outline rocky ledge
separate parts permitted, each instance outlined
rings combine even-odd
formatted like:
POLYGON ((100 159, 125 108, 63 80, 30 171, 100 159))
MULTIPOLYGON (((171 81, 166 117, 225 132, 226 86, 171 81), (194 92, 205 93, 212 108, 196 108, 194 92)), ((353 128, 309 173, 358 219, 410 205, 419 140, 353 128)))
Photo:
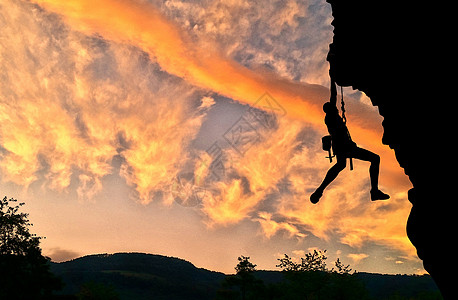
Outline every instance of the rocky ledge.
POLYGON ((384 133, 382 142, 394 150, 397 160, 414 186, 407 194, 413 208, 406 223, 407 233, 426 269, 436 281, 445 299, 453 298, 453 255, 456 224, 453 203, 456 198, 454 187, 457 169, 454 154, 454 141, 457 125, 452 123, 455 118, 453 87, 457 85, 453 81, 456 76, 454 72, 455 58, 452 40, 454 28, 451 24, 453 20, 453 3, 409 1, 326 0, 332 5, 334 35, 328 56, 331 74, 338 85, 349 86, 362 91, 368 96, 384 118, 383 123, 384 133))

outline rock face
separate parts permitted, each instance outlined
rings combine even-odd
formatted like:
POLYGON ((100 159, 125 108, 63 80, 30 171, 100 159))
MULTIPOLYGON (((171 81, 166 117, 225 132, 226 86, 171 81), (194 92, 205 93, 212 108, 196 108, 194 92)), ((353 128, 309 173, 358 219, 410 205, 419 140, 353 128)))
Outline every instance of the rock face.
POLYGON ((399 163, 414 186, 408 193, 408 197, 413 206, 407 224, 407 233, 426 269, 432 275, 446 300, 457 294, 453 290, 453 257, 455 229, 453 201, 456 197, 454 187, 457 167, 452 156, 457 125, 451 122, 456 119, 451 88, 458 85, 450 81, 457 77, 454 73, 456 55, 452 49, 453 28, 448 22, 454 18, 449 16, 454 10, 449 3, 441 1, 433 3, 413 1, 325 0, 332 5, 334 36, 329 52, 330 73, 338 85, 349 86, 362 91, 368 96, 384 118, 383 124, 384 132, 382 142, 394 150, 399 163))

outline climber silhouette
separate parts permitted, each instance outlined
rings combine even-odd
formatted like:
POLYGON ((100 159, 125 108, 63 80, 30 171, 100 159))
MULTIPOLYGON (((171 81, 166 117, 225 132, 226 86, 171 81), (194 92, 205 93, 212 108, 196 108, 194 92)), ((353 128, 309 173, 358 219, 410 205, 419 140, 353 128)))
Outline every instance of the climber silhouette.
POLYGON ((346 158, 354 158, 370 162, 371 164, 369 169, 371 185, 371 190, 370 192, 372 201, 379 200, 385 200, 390 198, 389 196, 378 189, 378 184, 380 156, 372 152, 357 146, 352 140, 346 125, 339 113, 336 105, 337 99, 336 83, 331 79, 331 92, 330 101, 323 105, 323 109, 326 114, 325 118, 325 122, 332 140, 332 149, 337 158, 337 163, 332 166, 328 171, 322 183, 310 197, 310 201, 315 204, 319 201, 325 189, 338 175, 346 166, 346 158))

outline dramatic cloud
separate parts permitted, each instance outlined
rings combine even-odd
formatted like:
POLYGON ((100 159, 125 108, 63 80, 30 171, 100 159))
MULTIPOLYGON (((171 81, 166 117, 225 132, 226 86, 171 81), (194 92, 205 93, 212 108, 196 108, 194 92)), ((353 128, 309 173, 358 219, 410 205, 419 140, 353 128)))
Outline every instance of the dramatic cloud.
MULTIPOLYGON (((105 38, 119 42, 130 43, 139 47, 155 58, 161 67, 169 73, 176 75, 199 87, 211 90, 225 96, 250 104, 267 90, 283 105, 290 117, 298 118, 317 125, 322 123, 321 104, 327 95, 327 90, 317 86, 301 84, 280 78, 275 74, 264 69, 251 70, 226 57, 206 44, 195 41, 184 31, 180 31, 177 26, 165 18, 151 5, 135 1, 127 3, 122 1, 112 0, 99 1, 96 5, 89 1, 78 1, 76 6, 72 1, 61 2, 40 0, 36 2, 48 9, 58 12, 76 29, 89 34, 100 34, 105 38)), ((359 112, 352 117, 351 130, 355 137, 367 141, 369 146, 376 146, 380 151, 380 128, 372 121, 368 121, 367 117, 368 109, 361 104, 353 110, 359 112)))
POLYGON ((178 23, 189 32, 195 39, 210 41, 217 45, 226 56, 234 58, 245 66, 262 66, 272 70, 283 77, 303 82, 323 84, 328 83, 328 66, 324 58, 328 50, 328 45, 332 38, 332 31, 330 6, 320 5, 315 1, 281 0, 267 1, 208 1, 188 2, 169 0, 162 7, 167 15, 178 23))
MULTIPOLYGON (((321 105, 328 98, 327 75, 326 54, 332 33, 329 8, 314 2, 292 1, 249 2, 245 1, 157 1, 85 0, 71 1, 35 0, 31 2, 7 0, 0 7, 0 159, 1 180, 27 187, 34 183, 53 191, 67 191, 74 187, 80 199, 94 199, 103 188, 102 179, 109 174, 118 174, 132 190, 133 197, 144 205, 156 200, 170 206, 174 203, 194 207, 208 227, 229 226, 248 220, 257 225, 263 236, 269 239, 281 233, 300 242, 311 236, 360 249, 371 243, 388 245, 410 256, 414 253, 405 235, 404 223, 410 206, 406 200, 407 181, 389 149, 381 144, 381 118, 374 108, 355 98, 346 97, 348 124, 353 137, 358 144, 380 154, 382 158, 381 184, 393 197, 388 203, 372 203, 369 198, 368 163, 356 162, 354 172, 346 171, 331 185, 318 205, 313 206, 307 198, 320 183, 330 165, 321 149, 320 138, 326 132, 321 105), (214 110, 222 110, 233 99, 240 111, 229 116, 215 115, 214 110), (213 140, 209 133, 220 132, 213 140), (224 123, 226 117, 233 117, 233 121, 224 123)), ((364 260, 363 254, 348 254, 356 262, 364 260)))
POLYGON ((1 33, 10 43, 1 48, 1 67, 3 72, 1 104, 0 108, 2 159, 0 163, 3 179, 27 186, 34 181, 42 179, 51 189, 62 190, 68 188, 73 178, 79 181, 78 192, 82 198, 90 198, 101 189, 101 178, 114 171, 111 164, 113 157, 118 156, 122 157, 121 174, 137 191, 140 199, 146 203, 150 201, 154 191, 168 189, 180 166, 188 157, 186 146, 198 131, 204 115, 210 104, 206 101, 205 107, 200 107, 199 96, 192 87, 178 79, 163 72, 138 49, 105 41, 97 37, 86 36, 70 31, 54 16, 27 4, 9 3, 3 16, 5 23, 1 33), (33 10, 36 18, 30 18, 29 10, 33 10))

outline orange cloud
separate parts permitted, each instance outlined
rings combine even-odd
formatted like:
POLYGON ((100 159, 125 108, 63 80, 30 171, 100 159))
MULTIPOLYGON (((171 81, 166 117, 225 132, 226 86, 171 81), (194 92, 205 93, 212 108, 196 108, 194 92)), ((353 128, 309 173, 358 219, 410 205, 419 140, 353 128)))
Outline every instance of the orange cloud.
MULTIPOLYGON (((282 104, 290 117, 297 118, 322 128, 323 116, 320 106, 328 96, 327 90, 319 86, 305 84, 283 79, 265 70, 251 70, 222 55, 214 45, 202 44, 192 41, 190 37, 162 15, 150 4, 140 1, 105 0, 101 1, 77 0, 62 1, 52 0, 33 0, 39 5, 62 16, 75 29, 88 34, 100 34, 105 38, 113 41, 135 45, 151 55, 165 71, 180 77, 196 86, 214 91, 235 100, 250 104, 261 95, 267 91, 282 104)), ((364 141, 368 148, 382 155, 383 159, 382 170, 382 178, 407 185, 407 181, 401 176, 393 176, 399 169, 391 150, 380 145, 381 135, 380 117, 374 112, 365 108, 365 104, 357 104, 354 108, 349 105, 346 110, 358 112, 349 116, 349 126, 355 141, 364 141), (390 175, 383 177, 386 170, 390 175)))
POLYGON ((206 186, 211 196, 203 198, 202 209, 209 219, 209 224, 233 224, 245 219, 250 219, 259 223, 265 237, 270 238, 280 232, 286 233, 290 236, 300 239, 310 233, 325 241, 336 240, 353 248, 361 248, 368 242, 382 243, 401 250, 407 255, 414 257, 415 251, 406 236, 404 222, 398 221, 406 218, 410 209, 402 184, 381 183, 387 186, 392 198, 389 202, 370 202, 368 162, 354 161, 355 169, 350 172, 347 168, 327 190, 318 205, 312 205, 309 200, 310 193, 319 185, 330 165, 321 149, 317 149, 318 144, 308 140, 300 140, 301 133, 313 130, 304 128, 306 123, 285 117, 277 117, 276 127, 268 130, 260 126, 255 128, 259 134, 259 139, 253 142, 242 155, 230 148, 225 150, 237 158, 231 165, 233 175, 225 180, 206 186), (264 201, 274 202, 265 208, 264 201), (281 186, 286 183, 286 188, 281 186))
POLYGON ((67 1, 45 0, 35 0, 34 2, 47 9, 62 15, 74 29, 81 31, 87 34, 99 34, 108 40, 136 45, 151 55, 168 72, 183 78, 197 86, 212 90, 233 99, 250 104, 267 90, 284 104, 290 115, 301 118, 313 123, 321 122, 318 103, 326 95, 326 91, 317 86, 295 83, 286 80, 282 80, 264 70, 251 70, 225 57, 219 52, 208 47, 201 48, 174 24, 165 18, 151 5, 138 1, 131 1, 107 0, 94 2, 89 0, 67 1))
POLYGON ((259 218, 253 219, 260 223, 264 236, 270 238, 276 234, 279 230, 283 230, 287 232, 290 236, 294 236, 299 239, 306 237, 306 234, 302 232, 295 226, 288 222, 277 222, 272 219, 272 214, 265 212, 259 212, 259 218))
POLYGON ((47 19, 48 13, 41 11, 40 17, 32 18, 30 14, 34 5, 26 2, 8 1, 4 8, 5 25, 2 32, 5 37, 0 48, 0 65, 7 75, 1 83, 0 96, 0 168, 2 179, 27 187, 35 181, 43 187, 58 191, 67 191, 72 183, 80 199, 91 199, 101 190, 103 177, 118 171, 135 190, 140 201, 148 203, 155 192, 168 189, 172 179, 188 157, 187 146, 199 129, 206 110, 212 105, 208 100, 202 108, 184 99, 195 99, 194 89, 185 83, 178 84, 170 82, 170 77, 163 76, 160 89, 153 89, 145 78, 158 78, 157 67, 146 60, 141 62, 141 51, 128 46, 105 43, 101 40, 63 29, 55 19, 47 19), (117 156, 121 166, 113 168, 112 160, 117 156), (47 30, 47 26, 54 28, 51 35, 47 30))
POLYGON ((261 136, 258 140, 252 140, 242 156, 234 149, 226 149, 235 159, 231 165, 233 179, 229 178, 224 181, 211 184, 209 191, 212 191, 213 197, 203 202, 203 209, 210 218, 211 223, 222 224, 234 223, 250 216, 257 208, 267 194, 272 191, 276 190, 276 184, 285 176, 290 159, 293 157, 295 148, 299 143, 297 140, 297 135, 302 128, 303 123, 296 120, 290 120, 286 118, 282 118, 278 120, 278 130, 269 130, 259 127, 256 132, 261 136), (243 186, 240 178, 244 179, 245 184, 243 186))

